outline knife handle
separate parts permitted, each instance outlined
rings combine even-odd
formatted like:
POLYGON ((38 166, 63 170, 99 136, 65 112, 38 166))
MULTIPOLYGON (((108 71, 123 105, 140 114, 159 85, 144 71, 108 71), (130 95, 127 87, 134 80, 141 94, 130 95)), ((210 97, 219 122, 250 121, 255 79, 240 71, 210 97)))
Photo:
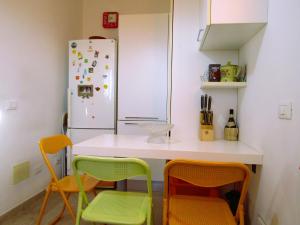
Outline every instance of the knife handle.
POLYGON ((208 111, 212 110, 211 109, 212 98, 213 97, 209 96, 208 101, 208 111))

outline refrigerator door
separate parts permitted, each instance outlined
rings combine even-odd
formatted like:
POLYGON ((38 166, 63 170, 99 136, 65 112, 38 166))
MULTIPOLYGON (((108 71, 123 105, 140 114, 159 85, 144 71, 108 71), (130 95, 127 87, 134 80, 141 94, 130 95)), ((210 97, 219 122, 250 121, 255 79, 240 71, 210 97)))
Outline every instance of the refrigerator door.
MULTIPOLYGON (((103 134, 114 134, 115 132, 115 130, 110 130, 92 129, 68 129, 67 132, 67 136, 71 139, 73 144, 77 144, 78 143, 97 136, 103 134)), ((67 165, 66 171, 67 169, 67 175, 73 174, 72 173, 72 165, 73 157, 72 152, 70 148, 68 148, 67 151, 67 165)))
MULTIPOLYGON (((148 132, 143 128, 140 125, 148 123, 155 123, 157 122, 133 121, 119 121, 117 127, 117 134, 136 135, 148 135, 148 132)), ((163 181, 164 179, 163 173, 165 164, 166 162, 165 160, 151 159, 142 159, 144 160, 148 163, 151 169, 152 175, 152 180, 155 181, 163 181)))
POLYGON ((121 15, 119 29, 119 53, 118 76, 118 120, 148 120, 167 121, 167 82, 168 38, 168 14, 144 14, 142 15, 121 15))
POLYGON ((116 41, 111 39, 107 39, 103 40, 91 40, 69 41, 69 87, 68 96, 69 123, 69 128, 90 128, 113 129, 115 128, 115 96, 116 90, 115 86, 116 80, 116 41))

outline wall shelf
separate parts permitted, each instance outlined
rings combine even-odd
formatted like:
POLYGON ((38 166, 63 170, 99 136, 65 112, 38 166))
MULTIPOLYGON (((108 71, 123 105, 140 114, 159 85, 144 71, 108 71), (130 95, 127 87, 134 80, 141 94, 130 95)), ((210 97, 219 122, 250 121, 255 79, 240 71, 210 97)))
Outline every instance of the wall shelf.
POLYGON ((247 86, 247 83, 245 82, 202 82, 201 87, 201 89, 218 89, 235 88, 243 88, 247 86))

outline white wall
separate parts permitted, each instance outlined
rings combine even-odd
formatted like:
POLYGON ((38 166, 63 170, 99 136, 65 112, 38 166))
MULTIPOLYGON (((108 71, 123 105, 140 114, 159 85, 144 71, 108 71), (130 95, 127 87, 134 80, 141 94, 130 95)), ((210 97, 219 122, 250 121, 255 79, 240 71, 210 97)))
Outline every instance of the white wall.
POLYGON ((298 168, 300 164, 300 138, 299 134, 300 128, 300 73, 300 42, 300 2, 296 0, 269 0, 269 21, 268 26, 240 50, 240 62, 248 64, 248 85, 246 89, 239 92, 240 122, 241 140, 250 145, 264 152, 264 159, 263 166, 257 175, 252 177, 250 192, 250 216, 252 220, 252 224, 257 225, 256 217, 259 213, 268 225, 293 225, 300 224, 300 172, 298 168), (278 106, 280 102, 293 102, 293 120, 278 120, 278 106))
POLYGON ((176 139, 189 138, 193 139, 198 138, 199 130, 199 114, 201 109, 200 104, 201 94, 206 94, 213 96, 213 101, 212 108, 214 112, 214 125, 217 139, 223 138, 223 130, 228 118, 230 108, 236 109, 237 105, 237 90, 210 90, 205 92, 200 90, 201 81, 200 76, 208 69, 208 65, 212 63, 218 63, 225 64, 229 59, 233 63, 238 63, 238 51, 215 51, 199 52, 199 45, 196 41, 200 25, 200 0, 175 0, 174 5, 173 61, 172 72, 172 90, 171 113, 171 121, 175 126, 172 134, 176 139))
POLYGON ((119 12, 119 14, 133 14, 156 13, 169 13, 169 0, 83 0, 83 37, 87 38, 94 35, 101 36, 118 39, 118 29, 104 29, 102 26, 102 18, 103 12, 119 12))
POLYGON ((33 169, 40 165, 44 165, 38 147, 38 141, 42 136, 55 134, 60 132, 61 116, 66 109, 66 102, 67 72, 67 53, 68 49, 67 40, 81 37, 81 0, 46 0, 42 1, 36 0, 19 1, 15 0, 0 0, 0 65, 1 70, 0 75, 1 80, 0 97, 0 160, 0 215, 44 189, 49 180, 48 170, 44 166, 42 173, 31 177, 27 180, 17 185, 12 185, 12 169, 14 165, 27 160, 31 162, 33 169), (4 111, 5 102, 10 99, 16 99, 19 107, 16 111, 4 111))

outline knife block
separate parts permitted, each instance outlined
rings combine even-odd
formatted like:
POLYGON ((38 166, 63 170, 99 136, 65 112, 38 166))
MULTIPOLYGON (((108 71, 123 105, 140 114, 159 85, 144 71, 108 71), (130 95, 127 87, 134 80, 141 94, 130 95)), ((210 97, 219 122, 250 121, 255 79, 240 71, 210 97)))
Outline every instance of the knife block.
POLYGON ((214 141, 214 130, 213 125, 201 125, 200 128, 200 140, 203 141, 214 141))

